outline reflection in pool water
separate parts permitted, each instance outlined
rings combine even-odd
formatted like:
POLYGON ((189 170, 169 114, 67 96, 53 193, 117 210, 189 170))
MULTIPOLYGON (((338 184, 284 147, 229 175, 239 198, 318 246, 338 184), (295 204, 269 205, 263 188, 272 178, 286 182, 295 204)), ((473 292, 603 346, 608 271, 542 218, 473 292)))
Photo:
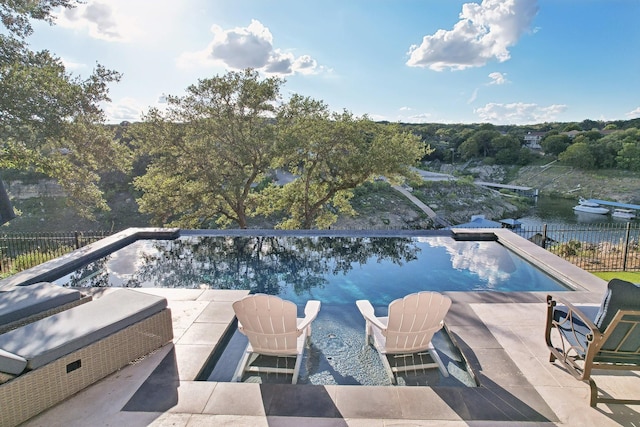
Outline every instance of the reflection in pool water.
POLYGON ((234 236, 186 236, 175 240, 140 240, 57 281, 72 286, 107 286, 226 289, 242 289, 277 295, 300 304, 311 298, 322 300, 323 305, 353 303, 358 299, 369 299, 375 305, 384 305, 409 293, 421 290, 450 291, 550 291, 567 290, 561 284, 495 241, 458 241, 446 236, 412 237, 348 237, 234 236))

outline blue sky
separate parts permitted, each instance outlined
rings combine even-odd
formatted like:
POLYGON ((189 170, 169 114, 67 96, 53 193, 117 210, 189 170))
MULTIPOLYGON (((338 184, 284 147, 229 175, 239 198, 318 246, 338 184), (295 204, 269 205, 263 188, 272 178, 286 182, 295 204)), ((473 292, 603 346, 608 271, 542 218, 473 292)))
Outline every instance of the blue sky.
POLYGON ((87 77, 97 62, 124 75, 121 81, 110 87, 112 104, 105 106, 109 122, 136 121, 151 106, 163 108, 163 95, 183 95, 186 88, 201 79, 248 67, 258 68, 262 75, 286 78, 282 93, 285 100, 292 92, 322 100, 337 112, 346 109, 359 116, 367 114, 371 119, 417 123, 461 123, 530 124, 551 121, 622 120, 640 117, 640 0, 486 0, 477 2, 450 0, 226 0, 89 0, 75 10, 60 12, 54 27, 39 23, 29 41, 33 49, 49 49, 62 59, 71 73, 87 77))

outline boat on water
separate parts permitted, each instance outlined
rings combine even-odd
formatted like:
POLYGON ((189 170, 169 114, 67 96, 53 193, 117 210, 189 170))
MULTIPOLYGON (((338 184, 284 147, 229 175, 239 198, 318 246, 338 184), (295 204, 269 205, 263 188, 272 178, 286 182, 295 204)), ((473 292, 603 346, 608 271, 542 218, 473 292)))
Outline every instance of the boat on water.
POLYGON ((573 210, 577 212, 583 212, 587 213, 600 214, 604 215, 609 213, 609 209, 600 205, 597 203, 586 200, 581 198, 579 201, 579 204, 573 207, 573 210))
POLYGON ((636 216, 634 211, 630 209, 616 208, 615 208, 611 215, 616 218, 629 219, 634 219, 636 216))

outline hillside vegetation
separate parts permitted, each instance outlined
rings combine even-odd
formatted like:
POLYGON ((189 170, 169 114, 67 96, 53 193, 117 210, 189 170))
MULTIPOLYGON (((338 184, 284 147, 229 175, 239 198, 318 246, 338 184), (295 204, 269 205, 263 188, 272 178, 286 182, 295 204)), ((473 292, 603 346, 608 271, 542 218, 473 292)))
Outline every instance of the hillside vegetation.
MULTIPOLYGON (((64 197, 41 196, 14 200, 15 207, 21 211, 21 215, 2 227, 2 232, 50 232, 106 230, 116 232, 129 227, 141 227, 150 226, 149 217, 138 213, 136 200, 132 194, 123 191, 110 193, 107 199, 111 211, 100 215, 93 221, 79 217, 74 210, 66 205, 64 197)), ((489 189, 473 185, 468 182, 444 181, 426 183, 413 189, 413 194, 430 207, 444 220, 453 224, 468 222, 473 214, 483 214, 490 219, 499 219, 511 216, 516 216, 528 207, 489 189)), ((352 203, 357 214, 353 216, 341 214, 332 229, 434 229, 434 221, 405 197, 385 182, 366 183, 356 190, 352 203)), ((251 220, 248 228, 273 228, 279 218, 256 217, 251 220)))
POLYGON ((514 185, 520 185, 538 188, 542 194, 571 198, 583 197, 614 201, 626 203, 640 204, 640 178, 637 173, 619 170, 583 170, 567 166, 554 165, 548 167, 530 166, 520 168, 515 178, 509 182, 514 185))
MULTIPOLYGON (((640 177, 631 172, 616 170, 593 170, 587 171, 555 164, 548 166, 507 167, 494 165, 468 164, 463 165, 440 164, 430 165, 429 169, 464 177, 456 181, 426 182, 420 185, 414 183, 413 194, 426 204, 448 223, 457 224, 468 222, 472 215, 481 214, 487 218, 496 220, 524 215, 531 206, 526 200, 507 197, 495 191, 471 184, 471 178, 488 181, 538 188, 543 195, 576 199, 580 197, 596 198, 627 203, 640 204, 640 177)), ((138 212, 136 197, 133 193, 121 189, 109 193, 107 199, 111 211, 101 214, 93 221, 79 217, 74 210, 66 206, 64 197, 43 196, 14 199, 14 206, 21 211, 21 215, 2 227, 2 232, 44 232, 104 230, 115 232, 130 227, 150 226, 149 217, 138 212)), ((433 221, 423 212, 385 182, 367 183, 356 190, 352 203, 357 215, 353 216, 341 215, 332 229, 434 229, 433 221)), ((278 218, 259 218, 251 220, 249 228, 273 228, 278 218)))

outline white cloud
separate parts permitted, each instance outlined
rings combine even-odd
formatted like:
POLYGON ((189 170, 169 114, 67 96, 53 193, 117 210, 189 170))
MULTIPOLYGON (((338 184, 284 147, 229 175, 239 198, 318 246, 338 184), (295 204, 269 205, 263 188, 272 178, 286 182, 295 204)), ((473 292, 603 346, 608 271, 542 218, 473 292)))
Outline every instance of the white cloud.
POLYGON ((640 107, 637 108, 625 114, 629 117, 632 118, 640 117, 640 107))
POLYGON ((422 113, 420 114, 415 114, 402 119, 401 120, 402 122, 411 123, 427 123, 433 120, 432 118, 432 114, 428 113, 422 113))
POLYGON ((566 105, 556 104, 545 107, 536 104, 518 103, 503 104, 497 103, 490 103, 481 108, 474 109, 474 113, 483 121, 502 124, 520 124, 537 123, 551 121, 556 121, 557 116, 568 109, 566 105))
POLYGON ((534 18, 538 11, 537 0, 483 0, 481 4, 473 3, 465 3, 459 16, 460 21, 454 25, 453 30, 438 30, 432 35, 425 35, 420 45, 412 45, 409 50, 409 58, 406 64, 413 67, 427 67, 436 71, 441 71, 446 69, 461 70, 471 67, 478 67, 483 66, 490 60, 506 61, 511 57, 508 48, 516 44, 520 37, 529 29, 534 18))
POLYGON ((71 9, 60 9, 56 15, 56 26, 74 30, 78 32, 85 32, 92 38, 113 42, 155 43, 153 44, 165 43, 168 37, 175 37, 173 33, 176 20, 180 18, 185 9, 183 2, 172 0, 91 0, 78 5, 71 9))
POLYGON ((508 81, 506 78, 506 74, 507 73, 503 74, 499 72, 494 72, 489 74, 489 78, 491 78, 492 79, 490 83, 487 84, 492 85, 501 85, 507 83, 508 81))
POLYGON ((291 52, 286 52, 273 47, 273 37, 269 29, 263 25, 260 21, 252 20, 249 26, 225 30, 215 24, 211 30, 214 35, 213 39, 205 49, 193 52, 184 52, 177 60, 178 66, 182 68, 222 66, 238 70, 248 68, 253 68, 268 74, 284 76, 294 74, 314 74, 319 72, 321 68, 313 58, 308 55, 304 55, 297 57, 291 52))
POLYGON ((428 113, 421 113, 423 114, 414 115, 409 117, 409 122, 418 123, 426 123, 431 120, 432 120, 432 114, 428 113))
POLYGON ((477 98, 479 89, 477 87, 473 92, 470 98, 467 102, 467 104, 470 104, 474 102, 477 98))
POLYGON ((123 121, 140 121, 142 114, 149 108, 142 106, 142 104, 133 98, 126 97, 128 98, 123 98, 116 102, 112 102, 104 105, 103 107, 108 123, 119 123, 123 121))
POLYGON ((367 114, 368 118, 373 121, 388 121, 389 119, 387 116, 378 114, 367 114))
POLYGON ((65 58, 61 58, 61 60, 64 66, 67 71, 74 71, 86 68, 86 64, 81 63, 69 60, 65 58))
POLYGON ((86 30, 91 37, 109 41, 126 41, 131 37, 131 32, 124 24, 125 18, 119 14, 115 5, 110 3, 94 2, 90 2, 71 9, 65 9, 57 17, 56 23, 62 27, 78 30, 86 30))

